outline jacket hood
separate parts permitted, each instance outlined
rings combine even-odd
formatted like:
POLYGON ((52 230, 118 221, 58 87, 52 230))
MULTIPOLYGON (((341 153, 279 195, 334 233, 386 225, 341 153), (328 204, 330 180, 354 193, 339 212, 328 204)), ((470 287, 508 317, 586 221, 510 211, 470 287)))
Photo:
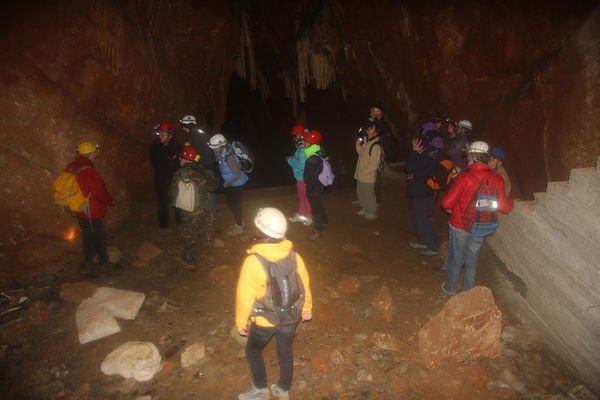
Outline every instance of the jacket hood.
POLYGON ((93 162, 89 159, 86 157, 78 156, 67 166, 66 170, 73 173, 82 168, 83 167, 93 167, 93 162))
POLYGON ((256 244, 250 248, 247 252, 249 254, 253 253, 257 253, 264 257, 269 261, 274 262, 282 259, 288 256, 293 246, 291 241, 287 240, 283 240, 276 243, 260 243, 256 244))
POLYGON ((435 131, 439 132, 439 129, 436 124, 430 121, 429 121, 422 125, 422 134, 423 134, 430 131, 435 131))

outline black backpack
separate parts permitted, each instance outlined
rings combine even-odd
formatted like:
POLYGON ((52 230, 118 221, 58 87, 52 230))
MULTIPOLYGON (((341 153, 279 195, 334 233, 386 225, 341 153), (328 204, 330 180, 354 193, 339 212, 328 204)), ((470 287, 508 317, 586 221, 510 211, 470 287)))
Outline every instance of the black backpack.
POLYGON ((276 326, 291 325, 298 323, 301 318, 302 310, 305 299, 305 289, 301 279, 298 273, 296 253, 291 250, 288 256, 276 262, 271 262, 262 256, 256 253, 252 253, 260 262, 267 278, 267 285, 264 298, 255 300, 251 314, 251 316, 262 316, 276 326))

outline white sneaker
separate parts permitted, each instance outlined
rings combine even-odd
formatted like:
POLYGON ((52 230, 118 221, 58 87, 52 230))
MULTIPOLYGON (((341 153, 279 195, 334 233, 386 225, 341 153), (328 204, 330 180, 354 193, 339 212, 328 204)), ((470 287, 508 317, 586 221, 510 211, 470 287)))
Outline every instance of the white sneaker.
POLYGON ((269 388, 256 388, 253 383, 250 389, 243 393, 238 395, 238 400, 270 400, 269 388))
POLYGON ((271 393, 280 400, 289 400, 289 391, 286 391, 282 389, 276 384, 272 384, 271 387, 271 393))
POLYGON ((302 222, 304 217, 303 217, 296 213, 293 217, 288 218, 290 222, 302 222))
POLYGON ((313 224, 313 220, 309 218, 305 217, 304 216, 303 225, 308 226, 312 225, 313 224))
POLYGON ((243 233, 243 227, 239 225, 235 224, 234 224, 227 233, 228 235, 233 236, 238 235, 243 233))
POLYGON ((374 220, 378 217, 376 215, 367 213, 366 212, 363 214, 363 218, 365 218, 367 220, 374 220))
POLYGON ((360 216, 363 217, 364 217, 366 213, 365 212, 365 211, 361 209, 361 210, 356 211, 355 213, 360 216))

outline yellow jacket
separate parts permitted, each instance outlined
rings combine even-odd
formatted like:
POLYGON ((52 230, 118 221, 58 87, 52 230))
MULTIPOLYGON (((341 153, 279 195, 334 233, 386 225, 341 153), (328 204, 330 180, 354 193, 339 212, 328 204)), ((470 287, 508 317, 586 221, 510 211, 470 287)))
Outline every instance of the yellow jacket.
MULTIPOLYGON (((239 330, 246 329, 255 299, 259 299, 265 296, 266 292, 266 285, 267 277, 259 260, 255 256, 251 255, 244 260, 241 270, 236 293, 236 328, 239 330)), ((275 262, 287 257, 292 248, 292 243, 288 239, 277 243, 260 243, 255 245, 246 252, 249 253, 257 253, 264 257, 270 261, 275 262)), ((312 297, 309 285, 309 278, 303 260, 297 253, 297 269, 305 289, 305 300, 302 312, 304 314, 312 313, 312 297)), ((275 326, 262 316, 251 317, 253 323, 260 326, 267 327, 275 326)))

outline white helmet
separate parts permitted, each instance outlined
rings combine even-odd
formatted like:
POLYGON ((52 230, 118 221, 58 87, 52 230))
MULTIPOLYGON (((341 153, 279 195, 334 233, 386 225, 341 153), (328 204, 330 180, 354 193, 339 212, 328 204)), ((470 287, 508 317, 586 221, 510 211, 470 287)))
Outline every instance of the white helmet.
POLYGON ((227 142, 225 138, 222 134, 216 134, 210 138, 209 143, 209 147, 213 149, 219 148, 226 145, 228 143, 227 142))
POLYGON ((257 228, 266 235, 279 240, 285 236, 287 229, 287 221, 282 212, 275 208, 267 207, 259 210, 254 220, 254 223, 257 228))
POLYGON ((487 143, 482 141, 475 141, 469 145, 467 152, 470 153, 483 153, 488 154, 489 152, 489 147, 487 143))
POLYGON ((196 118, 192 115, 187 115, 180 119, 180 123, 184 125, 195 124, 193 125, 197 124, 197 122, 196 118))
POLYGON ((472 130, 472 123, 468 120, 462 120, 458 122, 457 125, 458 126, 465 128, 469 130, 472 130))

